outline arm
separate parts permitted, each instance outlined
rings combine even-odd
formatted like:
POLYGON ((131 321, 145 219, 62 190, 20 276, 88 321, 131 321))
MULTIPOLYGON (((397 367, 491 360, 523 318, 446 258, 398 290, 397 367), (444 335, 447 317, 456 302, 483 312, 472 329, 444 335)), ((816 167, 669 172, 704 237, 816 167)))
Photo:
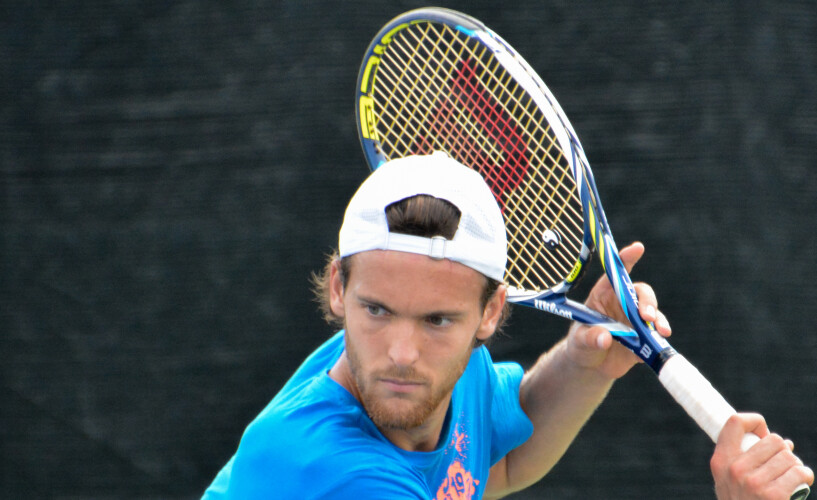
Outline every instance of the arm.
MULTIPOLYGON (((639 359, 615 340, 605 328, 573 324, 567 336, 539 359, 523 379, 520 389, 520 404, 534 425, 534 433, 526 443, 512 451, 492 467, 486 489, 486 498, 496 498, 524 488, 541 479, 560 459, 583 426, 604 398, 615 380, 625 374, 639 359)), ((619 321, 627 322, 606 276, 600 278, 588 296, 587 305, 619 321)), ((651 288, 644 284, 637 284, 641 317, 648 321, 655 321, 659 332, 666 337, 670 334, 669 324, 657 309, 657 301, 651 288)), ((629 272, 645 251, 642 244, 634 244, 620 251, 622 260, 629 272)))
POLYGON ((719 500, 732 500, 775 499, 788 500, 792 491, 800 484, 813 484, 814 474, 812 470, 804 465, 793 453, 793 443, 769 432, 763 417, 756 414, 738 414, 730 418, 720 434, 710 465, 715 484, 716 493, 719 500), (763 438, 746 452, 741 452, 741 444, 744 434, 751 432, 763 438))

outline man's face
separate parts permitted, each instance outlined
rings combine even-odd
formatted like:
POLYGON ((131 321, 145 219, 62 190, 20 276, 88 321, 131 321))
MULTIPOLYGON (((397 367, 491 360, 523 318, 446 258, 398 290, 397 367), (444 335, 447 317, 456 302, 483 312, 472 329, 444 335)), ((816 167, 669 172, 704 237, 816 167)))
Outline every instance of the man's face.
POLYGON ((444 417, 453 388, 467 365, 476 338, 484 340, 492 335, 504 300, 491 300, 483 310, 480 300, 487 281, 481 274, 461 264, 446 260, 434 260, 426 256, 394 251, 369 251, 354 255, 350 275, 344 291, 336 271, 333 276, 330 301, 333 311, 344 319, 346 327, 346 354, 351 374, 352 393, 359 399, 376 425, 381 428, 407 430, 423 425, 432 414, 444 417))

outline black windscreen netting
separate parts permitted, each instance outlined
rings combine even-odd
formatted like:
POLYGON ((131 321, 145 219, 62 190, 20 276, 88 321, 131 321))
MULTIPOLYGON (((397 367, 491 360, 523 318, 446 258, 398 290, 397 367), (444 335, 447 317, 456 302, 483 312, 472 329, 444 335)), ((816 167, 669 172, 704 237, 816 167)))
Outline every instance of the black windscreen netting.
MULTIPOLYGON (((335 244, 344 205, 367 172, 356 136, 353 93, 362 53, 382 23, 419 3, 252 1, 225 2, 82 2, 72 5, 15 2, 0 9, 0 367, 0 495, 9 498, 197 498, 232 454, 246 425, 267 403, 302 359, 331 333, 312 302, 309 279, 335 244)), ((633 278, 651 282, 675 331, 673 344, 700 368, 738 409, 761 411, 774 429, 795 441, 805 462, 817 465, 815 337, 811 320, 817 306, 814 205, 817 199, 817 13, 812 2, 532 2, 451 2, 446 5, 477 17, 508 40, 545 79, 570 116, 591 162, 618 243, 639 239, 648 250, 633 278)), ((708 464, 713 447, 642 366, 636 368, 614 389, 559 465, 542 482, 513 498, 648 498, 658 491, 667 498, 708 499, 712 492, 708 464)), ((529 364, 564 334, 566 322, 517 309, 506 334, 492 346, 493 358, 529 364)))

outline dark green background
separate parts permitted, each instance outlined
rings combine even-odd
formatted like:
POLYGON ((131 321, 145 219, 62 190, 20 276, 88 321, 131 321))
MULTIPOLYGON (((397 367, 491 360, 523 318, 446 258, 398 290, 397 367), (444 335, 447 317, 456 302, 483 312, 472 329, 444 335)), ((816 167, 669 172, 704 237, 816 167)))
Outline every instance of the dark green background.
MULTIPOLYGON (((231 455, 245 426, 270 399, 303 357, 331 333, 312 304, 307 279, 335 243, 344 205, 367 172, 355 131, 353 97, 358 65, 371 38, 390 17, 423 4, 409 1, 151 1, 17 2, 0 5, 0 435, 0 496, 7 498, 196 498, 231 455)), ((739 409, 762 411, 774 429, 796 441, 801 458, 817 466, 815 335, 813 316, 817 302, 815 201, 817 197, 817 9, 812 1, 461 1, 444 3, 479 18, 515 46, 548 83, 578 130, 592 165, 618 243, 640 239, 648 249, 633 278, 652 283, 674 328, 674 342, 739 409)), ((617 386, 557 468, 539 484, 514 498, 712 498, 708 462, 713 446, 664 391, 646 367, 638 367, 617 386)), ((518 309, 506 336, 493 345, 495 359, 516 359, 526 366, 564 334, 565 321, 518 309)))

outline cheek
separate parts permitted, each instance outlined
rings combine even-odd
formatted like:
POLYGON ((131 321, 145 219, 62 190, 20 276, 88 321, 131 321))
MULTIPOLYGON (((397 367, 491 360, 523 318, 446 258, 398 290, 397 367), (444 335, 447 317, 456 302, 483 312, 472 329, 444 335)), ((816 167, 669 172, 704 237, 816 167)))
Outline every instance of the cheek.
POLYGON ((351 336, 356 342, 359 348, 366 344, 371 344, 376 342, 378 335, 374 334, 374 329, 368 317, 360 311, 355 309, 350 309, 345 311, 344 320, 344 324, 347 331, 347 336, 351 336))
POLYGON ((474 335, 459 335, 455 340, 448 338, 443 341, 430 340, 425 347, 425 354, 423 358, 426 364, 430 369, 439 370, 444 367, 446 372, 455 370, 470 358, 474 345, 474 335))
POLYGON ((383 341, 384 337, 381 332, 373 333, 370 328, 367 328, 367 324, 354 314, 347 314, 344 320, 346 332, 346 344, 347 350, 353 351, 357 360, 358 367, 366 371, 371 371, 377 364, 382 362, 387 359, 387 347, 383 341))
POLYGON ((455 352, 449 352, 447 356, 443 357, 432 362, 428 367, 435 372, 436 383, 439 390, 451 390, 466 369, 473 349, 469 345, 455 352))

